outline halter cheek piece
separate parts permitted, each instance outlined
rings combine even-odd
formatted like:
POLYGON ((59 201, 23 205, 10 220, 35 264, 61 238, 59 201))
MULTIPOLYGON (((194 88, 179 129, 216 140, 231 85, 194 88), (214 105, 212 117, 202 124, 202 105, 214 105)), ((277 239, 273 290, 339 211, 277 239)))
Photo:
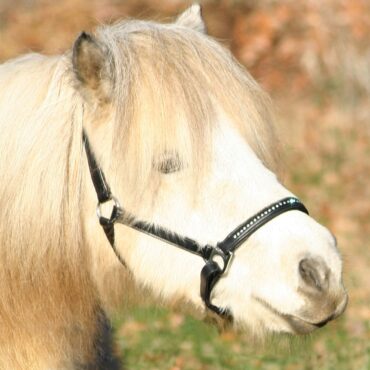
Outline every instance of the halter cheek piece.
POLYGON ((309 214, 306 208, 296 197, 288 197, 280 200, 268 206, 260 211, 233 230, 226 238, 214 246, 208 245, 202 245, 190 238, 182 236, 157 225, 153 225, 145 222, 136 220, 121 207, 118 201, 112 194, 110 188, 90 146, 88 138, 85 132, 83 132, 83 140, 88 161, 91 178, 96 191, 98 200, 97 213, 100 223, 119 261, 125 266, 127 265, 117 250, 115 244, 115 240, 114 227, 115 223, 120 223, 168 243, 199 256, 204 259, 205 265, 201 271, 201 277, 200 294, 206 306, 211 310, 222 316, 230 316, 230 312, 227 309, 216 306, 211 303, 211 293, 213 288, 218 281, 227 271, 232 259, 234 251, 248 238, 256 231, 265 224, 282 213, 292 210, 297 210, 309 214), (114 204, 111 214, 109 218, 102 216, 101 205, 112 200, 114 204))

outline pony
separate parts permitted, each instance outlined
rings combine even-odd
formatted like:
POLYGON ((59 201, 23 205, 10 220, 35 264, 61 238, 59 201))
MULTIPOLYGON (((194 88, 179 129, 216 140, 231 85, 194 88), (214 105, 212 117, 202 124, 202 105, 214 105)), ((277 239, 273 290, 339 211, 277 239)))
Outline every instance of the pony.
MULTIPOLYGON (((216 257, 206 265, 224 273, 208 285, 208 305, 199 292, 204 259, 133 228, 129 224, 141 220, 151 230, 168 230, 168 235, 189 236, 202 245, 213 246, 232 230, 264 207, 283 198, 294 196, 278 181, 276 161, 277 144, 269 99, 254 80, 224 47, 207 35, 199 5, 193 5, 169 24, 129 20, 98 28, 94 34, 82 33, 68 52, 57 56, 30 54, 5 62, 0 68, 0 312, 0 369, 117 369, 120 365, 112 350, 109 316, 123 303, 149 292, 152 299, 172 307, 186 307, 200 318, 215 314, 209 307, 220 307, 219 314, 227 312, 236 329, 248 330, 258 336, 269 332, 308 333, 340 315, 347 304, 347 294, 342 283, 342 263, 333 234, 304 212, 294 209, 275 217, 242 242, 226 266, 220 267, 224 255, 215 246, 216 257), (97 195, 91 177, 102 172, 113 194, 130 216, 125 225, 115 225, 113 250, 95 213, 97 195)), ((99 212, 109 212, 111 201, 99 206, 99 212)))

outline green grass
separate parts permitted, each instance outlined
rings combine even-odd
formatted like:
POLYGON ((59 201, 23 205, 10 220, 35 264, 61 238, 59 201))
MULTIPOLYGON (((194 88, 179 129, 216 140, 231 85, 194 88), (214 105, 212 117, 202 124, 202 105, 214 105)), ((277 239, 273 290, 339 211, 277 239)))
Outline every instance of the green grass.
MULTIPOLYGON (((345 327, 343 318, 309 337, 303 337, 295 338, 284 336, 268 339, 264 345, 254 343, 244 335, 228 333, 220 334, 214 326, 198 321, 191 317, 174 314, 164 309, 152 308, 138 308, 125 320, 117 320, 115 324, 119 350, 129 370, 218 370, 231 369, 235 370, 264 369, 273 370, 277 369, 332 370, 365 370, 370 369, 370 338, 352 336, 345 327)), ((370 323, 366 323, 369 334, 370 323)))

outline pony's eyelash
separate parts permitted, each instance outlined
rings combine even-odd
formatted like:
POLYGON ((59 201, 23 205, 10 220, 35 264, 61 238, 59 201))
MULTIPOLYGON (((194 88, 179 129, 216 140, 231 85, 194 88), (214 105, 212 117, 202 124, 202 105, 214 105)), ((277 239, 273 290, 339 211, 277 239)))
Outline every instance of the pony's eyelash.
POLYGON ((182 164, 179 157, 176 153, 174 154, 170 154, 166 153, 165 155, 154 163, 154 168, 158 171, 164 174, 169 174, 180 171, 182 168, 182 164))

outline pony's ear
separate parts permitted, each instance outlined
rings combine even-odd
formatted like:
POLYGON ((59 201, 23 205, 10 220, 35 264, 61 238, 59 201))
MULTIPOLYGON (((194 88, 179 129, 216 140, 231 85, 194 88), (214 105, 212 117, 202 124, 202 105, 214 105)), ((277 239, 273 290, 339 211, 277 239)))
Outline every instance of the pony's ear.
POLYGON ((176 24, 178 24, 190 28, 203 33, 206 33, 206 26, 203 19, 202 15, 201 6, 198 4, 194 4, 183 12, 182 14, 177 17, 176 24))
POLYGON ((82 32, 77 39, 73 47, 72 60, 73 68, 75 75, 80 82, 83 89, 92 93, 100 100, 108 100, 110 96, 110 92, 112 84, 112 78, 110 73, 108 53, 106 47, 93 36, 85 32, 82 32))

